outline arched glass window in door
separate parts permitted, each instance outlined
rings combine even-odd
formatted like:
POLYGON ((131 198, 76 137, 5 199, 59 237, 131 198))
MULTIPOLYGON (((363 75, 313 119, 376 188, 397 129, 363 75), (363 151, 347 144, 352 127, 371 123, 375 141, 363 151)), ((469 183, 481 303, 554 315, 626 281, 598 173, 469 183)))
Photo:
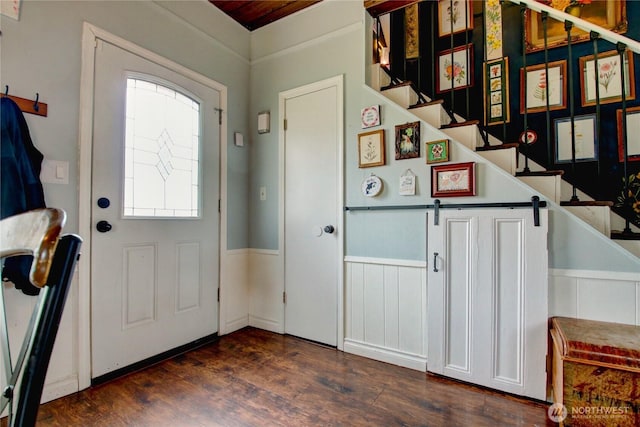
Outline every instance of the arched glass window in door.
POLYGON ((151 81, 129 77, 127 81, 126 106, 125 151, 124 161, 125 167, 123 217, 132 217, 191 218, 200 216, 199 188, 200 142, 200 103, 191 97, 170 87, 151 81))

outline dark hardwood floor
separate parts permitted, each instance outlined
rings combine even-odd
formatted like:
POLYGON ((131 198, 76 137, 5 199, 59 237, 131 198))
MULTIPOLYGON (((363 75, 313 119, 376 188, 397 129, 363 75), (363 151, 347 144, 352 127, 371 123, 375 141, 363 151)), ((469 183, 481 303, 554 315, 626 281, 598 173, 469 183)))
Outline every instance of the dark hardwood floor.
POLYGON ((477 426, 556 425, 547 419, 547 406, 542 403, 520 399, 411 370, 344 353, 295 338, 249 328, 222 337, 219 341, 144 370, 96 387, 41 405, 37 426, 339 426, 477 426))

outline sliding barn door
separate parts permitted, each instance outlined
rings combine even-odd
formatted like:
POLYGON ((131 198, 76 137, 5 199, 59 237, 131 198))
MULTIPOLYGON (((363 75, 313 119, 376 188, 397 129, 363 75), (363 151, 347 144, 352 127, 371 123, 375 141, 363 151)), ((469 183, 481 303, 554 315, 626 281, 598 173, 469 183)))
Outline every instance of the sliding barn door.
POLYGON ((438 226, 433 224, 433 214, 429 217, 428 234, 429 263, 428 270, 428 371, 515 394, 544 399, 546 391, 545 361, 547 346, 546 336, 547 314, 547 210, 540 210, 540 226, 534 226, 532 210, 528 209, 470 209, 466 210, 441 210, 438 226))

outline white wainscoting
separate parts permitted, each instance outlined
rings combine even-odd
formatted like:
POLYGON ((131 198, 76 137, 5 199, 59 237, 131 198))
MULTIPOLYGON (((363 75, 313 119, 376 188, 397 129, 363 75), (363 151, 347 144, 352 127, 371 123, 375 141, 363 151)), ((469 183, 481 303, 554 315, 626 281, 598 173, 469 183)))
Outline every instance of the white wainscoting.
POLYGON ((249 249, 249 325, 262 329, 278 333, 284 333, 284 320, 283 299, 284 285, 282 263, 279 251, 273 250, 249 249))
MULTIPOLYGON (((59 327, 49 365, 41 399, 42 403, 47 402, 78 391, 78 378, 76 353, 78 321, 77 302, 78 279, 76 270, 67 299, 59 327)), ((4 290, 12 362, 15 363, 21 348, 22 342, 34 307, 39 297, 23 295, 21 291, 14 289, 13 285, 2 283, 4 290)), ((4 389, 6 385, 6 379, 3 374, 0 379, 0 388, 4 389)), ((4 364, 4 360, 0 354, 0 363, 4 364)))
POLYGON ((345 257, 345 332, 344 351, 374 359, 426 372, 427 338, 427 314, 426 263, 422 262, 355 257, 345 257))
POLYGON ((625 273, 597 271, 550 269, 549 274, 549 315, 571 317, 602 321, 640 325, 640 273, 625 273))
POLYGON ((237 250, 227 250, 220 261, 224 264, 221 269, 220 319, 220 335, 227 334, 240 329, 249 325, 249 249, 239 249, 237 250))

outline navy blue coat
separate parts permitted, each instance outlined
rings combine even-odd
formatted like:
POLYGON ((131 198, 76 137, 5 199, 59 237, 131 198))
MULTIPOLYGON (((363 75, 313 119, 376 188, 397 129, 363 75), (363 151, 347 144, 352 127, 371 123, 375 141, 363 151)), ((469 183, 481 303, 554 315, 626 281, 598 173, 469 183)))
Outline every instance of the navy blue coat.
MULTIPOLYGON (((0 158, 0 181, 1 193, 0 216, 3 218, 34 209, 45 207, 44 194, 42 184, 39 178, 43 156, 33 145, 25 118, 18 106, 13 100, 5 97, 0 99, 1 133, 0 158)), ((26 294, 33 295, 38 294, 39 288, 33 286, 29 280, 29 273, 32 257, 23 256, 6 259, 2 274, 3 280, 10 280, 26 294)))

